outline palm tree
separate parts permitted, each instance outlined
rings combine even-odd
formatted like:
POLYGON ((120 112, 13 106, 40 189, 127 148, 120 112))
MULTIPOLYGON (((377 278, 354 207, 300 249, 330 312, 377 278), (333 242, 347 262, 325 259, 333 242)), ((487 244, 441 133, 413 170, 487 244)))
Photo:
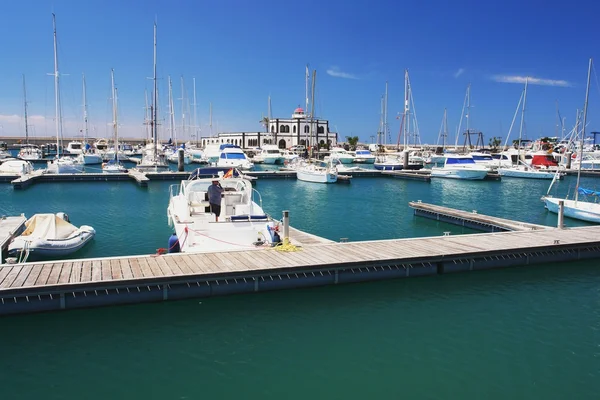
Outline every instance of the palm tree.
POLYGON ((269 120, 268 116, 264 116, 261 120, 260 123, 265 127, 267 134, 269 131, 269 124, 270 120, 269 120))

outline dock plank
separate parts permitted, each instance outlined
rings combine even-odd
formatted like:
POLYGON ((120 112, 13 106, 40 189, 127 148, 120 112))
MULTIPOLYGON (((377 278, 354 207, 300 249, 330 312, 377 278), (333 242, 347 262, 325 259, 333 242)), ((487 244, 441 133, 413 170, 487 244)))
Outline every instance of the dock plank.
POLYGON ((10 288, 17 277, 21 271, 23 267, 22 265, 16 265, 11 268, 11 269, 9 273, 4 280, 0 284, 0 288, 10 288))
POLYGON ((52 269, 52 264, 44 264, 41 271, 40 270, 40 274, 36 280, 35 285, 38 286, 42 286, 46 285, 51 273, 52 269))
POLYGON ((70 275, 69 279, 69 283, 76 283, 81 282, 81 277, 82 273, 83 263, 79 262, 77 263, 72 263, 72 266, 70 275))
POLYGON ((81 282, 90 282, 92 278, 92 262, 88 260, 87 260, 83 262, 81 269, 81 282))
POLYGON ((2 282, 11 271, 13 267, 14 266, 5 265, 1 267, 0 268, 0 285, 2 282))
POLYGON ((27 279, 33 268, 33 265, 24 265, 14 281, 13 282, 10 287, 21 287, 25 281, 27 279))
POLYGON ((148 259, 147 257, 139 257, 138 260, 140 267, 144 277, 146 278, 155 276, 149 264, 148 259))
POLYGON ((61 273, 63 263, 54 263, 52 264, 51 265, 51 269, 49 277, 48 276, 47 284, 51 285, 55 285, 59 282, 59 278, 61 273))
POLYGON ((139 259, 135 258, 130 258, 129 261, 129 265, 130 265, 133 276, 133 278, 143 278, 144 276, 142 269, 140 265, 139 259))
POLYGON ((58 283, 61 284, 68 283, 69 281, 72 268, 72 263, 70 262, 64 262, 59 277, 58 283))
POLYGON ((92 266, 91 271, 92 275, 91 279, 93 282, 97 282, 102 280, 102 267, 101 260, 97 259, 96 259, 92 261, 92 266))
POLYGON ((107 281, 112 280, 112 273, 109 259, 102 259, 101 262, 101 269, 102 273, 100 281, 107 281))
POLYGON ((120 259, 119 261, 121 269, 123 279, 131 279, 134 277, 131 266, 130 265, 129 259, 120 259))
POLYGON ((24 287, 34 286, 42 270, 43 264, 36 264, 32 266, 32 270, 23 284, 24 287))
POLYGON ((177 262, 177 263, 183 274, 188 275, 196 273, 197 273, 201 270, 195 271, 194 267, 193 262, 190 262, 190 257, 186 256, 183 254, 178 254, 180 255, 172 256, 177 262))
POLYGON ((124 277, 123 276, 121 268, 120 260, 116 259, 111 259, 110 262, 110 276, 111 276, 113 280, 120 280, 124 277))
POLYGON ((216 267, 202 254, 190 254, 185 256, 188 258, 188 264, 191 260, 194 266, 194 270, 199 270, 203 273, 213 273, 216 267))
POLYGON ((162 272, 163 276, 169 276, 178 275, 172 267, 172 264, 167 262, 163 256, 158 256, 154 258, 156 260, 158 265, 162 272))
POLYGON ((145 259, 147 261, 153 276, 155 277, 159 277, 163 276, 163 273, 156 259, 158 257, 150 257, 145 259))

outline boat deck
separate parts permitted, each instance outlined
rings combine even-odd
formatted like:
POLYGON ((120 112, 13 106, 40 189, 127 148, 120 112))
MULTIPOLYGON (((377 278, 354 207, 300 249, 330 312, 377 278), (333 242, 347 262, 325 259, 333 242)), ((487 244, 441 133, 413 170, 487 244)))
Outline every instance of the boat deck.
POLYGON ((20 216, 3 216, 0 220, 0 254, 0 264, 1 262, 3 253, 5 252, 11 240, 23 227, 26 221, 26 217, 22 215, 20 216))

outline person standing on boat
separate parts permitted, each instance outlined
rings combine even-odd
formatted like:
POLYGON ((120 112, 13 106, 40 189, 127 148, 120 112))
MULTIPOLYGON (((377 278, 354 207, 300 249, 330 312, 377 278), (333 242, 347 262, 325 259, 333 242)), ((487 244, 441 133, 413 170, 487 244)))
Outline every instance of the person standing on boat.
POLYGON ((218 218, 220 214, 221 210, 221 200, 222 194, 224 190, 220 184, 218 180, 213 180, 211 187, 210 185, 207 192, 208 194, 208 198, 211 212, 215 214, 216 222, 218 222, 218 218))

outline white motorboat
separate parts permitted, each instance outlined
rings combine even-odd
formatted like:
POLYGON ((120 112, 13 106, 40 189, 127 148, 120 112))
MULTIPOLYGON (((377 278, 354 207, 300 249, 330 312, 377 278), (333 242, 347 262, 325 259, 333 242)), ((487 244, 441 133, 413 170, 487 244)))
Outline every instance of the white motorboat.
POLYGON ((330 160, 328 161, 323 161, 320 165, 325 167, 329 166, 331 168, 335 168, 339 174, 339 172, 353 172, 360 171, 363 169, 357 166, 346 166, 348 165, 342 163, 339 159, 330 160))
POLYGON ((444 167, 433 167, 431 170, 431 177, 445 178, 469 180, 482 180, 486 177, 489 170, 485 167, 477 164, 470 155, 463 155, 447 154, 446 159, 444 163, 444 167))
MULTIPOLYGON (((510 167, 506 167, 498 168, 497 173, 503 177, 521 178, 532 179, 545 179, 550 180, 554 179, 556 174, 554 171, 544 170, 537 169, 526 165, 521 164, 516 166, 510 167)), ((563 176, 560 174, 559 178, 563 176)))
POLYGON ((248 159, 246 155, 240 147, 235 145, 227 144, 222 144, 221 147, 221 152, 217 164, 218 167, 222 167, 239 168, 243 170, 249 170, 253 168, 254 164, 248 159))
POLYGON ((18 236, 9 244, 8 253, 11 256, 17 256, 21 262, 25 262, 29 257, 41 258, 52 257, 59 257, 71 254, 80 249, 95 237, 95 231, 92 227, 85 225, 78 228, 70 223, 66 214, 62 213, 56 214, 36 214, 26 221, 25 225, 26 229, 22 234, 18 236))
POLYGON ((73 141, 69 142, 65 150, 65 152, 71 155, 77 155, 81 154, 84 150, 83 143, 80 141, 73 141))
POLYGON ((266 164, 273 165, 278 164, 283 165, 285 160, 284 156, 281 153, 279 148, 275 145, 263 145, 260 151, 253 158, 253 162, 266 164))
POLYGON ((344 149, 340 147, 334 147, 330 149, 330 153, 329 156, 324 157, 325 162, 326 161, 330 160, 339 160, 344 164, 349 164, 354 162, 354 156, 344 149))
MULTIPOLYGON (((564 201, 564 216, 585 221, 596 223, 600 223, 600 203, 591 202, 583 200, 568 199, 546 196, 542 198, 548 211, 558 214, 559 212, 559 202, 564 201)), ((594 192, 596 196, 600 195, 600 192, 594 192)), ((581 194, 582 190, 580 187, 579 191, 581 194)))
POLYGON ((366 149, 360 149, 355 151, 354 159, 353 162, 355 163, 374 164, 376 160, 376 156, 372 154, 370 150, 366 149))
POLYGON ((376 157, 376 161, 374 163, 374 168, 378 170, 390 171, 397 170, 401 170, 403 167, 403 160, 400 156, 400 154, 383 154, 376 157))
POLYGON ((252 188, 251 182, 240 175, 225 178, 221 171, 218 178, 196 178, 194 173, 189 180, 182 181, 180 185, 172 185, 170 189, 170 198, 167 211, 169 224, 175 228, 176 242, 169 245, 170 252, 174 252, 176 243, 181 252, 188 253, 223 251, 248 250, 263 248, 278 242, 275 236, 276 224, 265 212, 262 207, 262 199, 257 191, 252 188), (218 180, 223 189, 220 214, 217 223, 215 216, 211 211, 208 200, 208 189, 212 184, 212 180, 218 180), (258 203, 253 199, 258 197, 258 203))
POLYGON ((100 164, 104 161, 101 155, 96 153, 88 152, 83 152, 78 155, 75 159, 77 163, 84 165, 93 165, 100 164))
MULTIPOLYGON (((179 161, 178 149, 176 149, 168 155, 167 158, 169 162, 177 164, 179 161)), ((184 149, 184 153, 183 158, 184 165, 187 165, 191 164, 193 156, 192 158, 191 154, 186 150, 188 149, 184 149)))
POLYGON ((21 146, 20 150, 17 157, 22 160, 29 161, 41 160, 43 157, 43 153, 39 146, 30 144, 26 144, 21 146))
POLYGON ((296 171, 297 179, 303 181, 317 183, 333 183, 337 182, 338 176, 338 170, 330 164, 324 167, 316 163, 308 162, 302 159, 298 159, 290 164, 290 168, 296 171))
POLYGON ((33 167, 31 163, 27 161, 12 158, 10 159, 5 159, 0 162, 0 173, 5 174, 15 174, 22 175, 30 173, 33 171, 33 167))
POLYGON ((61 158, 55 158, 54 160, 48 161, 46 171, 47 173, 56 174, 78 173, 82 173, 84 166, 76 162, 73 158, 63 157, 61 158))

